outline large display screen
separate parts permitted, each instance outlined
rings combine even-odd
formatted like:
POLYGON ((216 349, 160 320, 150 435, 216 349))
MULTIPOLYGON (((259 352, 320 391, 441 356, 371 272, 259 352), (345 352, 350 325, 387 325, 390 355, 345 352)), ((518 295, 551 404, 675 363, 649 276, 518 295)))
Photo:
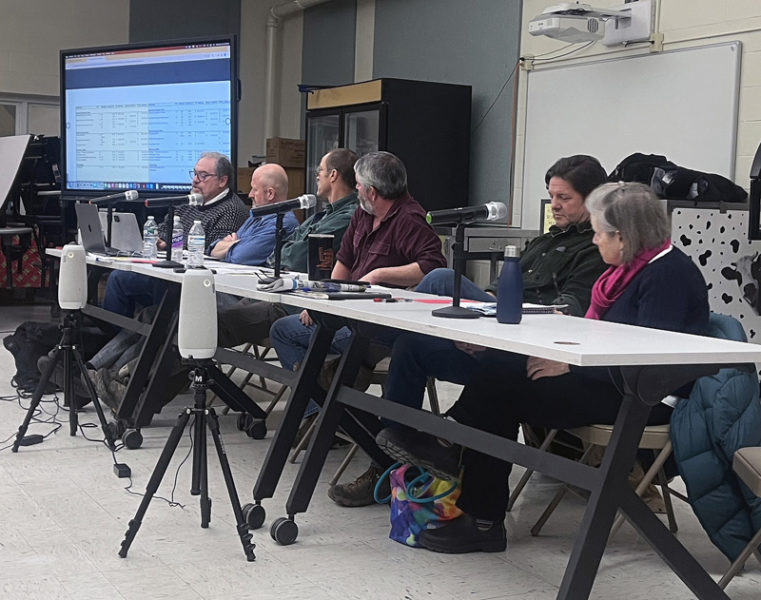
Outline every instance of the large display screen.
POLYGON ((91 194, 114 193, 132 188, 142 193, 183 193, 191 189, 190 172, 202 151, 216 151, 227 155, 236 165, 237 111, 237 67, 235 37, 217 39, 171 42, 60 51, 63 191, 91 194))

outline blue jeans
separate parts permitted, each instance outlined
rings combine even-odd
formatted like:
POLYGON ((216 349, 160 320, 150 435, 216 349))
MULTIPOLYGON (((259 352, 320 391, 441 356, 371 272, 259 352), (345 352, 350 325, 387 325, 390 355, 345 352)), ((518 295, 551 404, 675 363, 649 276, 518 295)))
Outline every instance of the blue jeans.
MULTIPOLYGON (((430 376, 457 384, 467 384, 480 363, 478 354, 472 356, 457 349, 451 340, 437 338, 415 333, 403 333, 398 336, 393 346, 392 356, 386 386, 386 399, 414 408, 421 408, 427 379, 430 376)), ((454 283, 454 273, 453 269, 439 268, 428 273, 416 288, 417 292, 439 295, 452 296, 454 283)), ((482 301, 495 301, 494 297, 488 294, 467 278, 462 276, 461 287, 461 298, 482 301)))
MULTIPOLYGON (((270 341, 277 354, 279 360, 283 368, 292 370, 303 362, 312 336, 316 329, 317 325, 304 326, 299 319, 299 315, 290 315, 281 318, 274 322, 270 330, 270 341)), ((334 335, 329 352, 336 354, 341 354, 348 348, 351 331, 348 327, 341 327, 334 335)), ((314 400, 310 399, 304 417, 309 416, 319 411, 319 406, 314 400)))
POLYGON ((103 303, 104 309, 129 317, 133 316, 137 305, 150 306, 159 302, 160 298, 158 292, 159 287, 153 278, 128 271, 112 271, 108 278, 103 303))
MULTIPOLYGON (((452 296, 454 287, 454 270, 446 268, 437 268, 425 275, 425 276, 414 290, 417 292, 445 296, 452 296)), ((489 294, 483 290, 466 277, 462 276, 461 281, 461 298, 486 302, 496 302, 495 297, 489 294)))

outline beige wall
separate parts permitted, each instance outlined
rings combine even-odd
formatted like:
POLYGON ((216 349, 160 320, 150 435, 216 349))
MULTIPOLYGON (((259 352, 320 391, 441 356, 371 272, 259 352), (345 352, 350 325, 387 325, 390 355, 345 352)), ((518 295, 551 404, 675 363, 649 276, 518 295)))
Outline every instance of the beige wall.
MULTIPOLYGON (((719 2, 715 0, 656 0, 656 30, 663 34, 664 50, 668 50, 737 40, 742 41, 741 77, 736 160, 734 179, 740 185, 747 187, 751 162, 761 139, 761 0, 735 0, 719 2)), ((524 0, 521 46, 521 56, 537 55, 564 47, 564 43, 544 37, 534 37, 527 33, 528 21, 548 6, 558 3, 553 0, 524 0)), ((519 92, 519 102, 516 153, 516 181, 513 197, 522 198, 522 183, 521 178, 525 140, 524 133, 526 106, 526 77, 522 71, 519 92)), ((599 43, 564 60, 566 65, 586 60, 642 53, 641 47, 628 49, 608 48, 599 43)), ((600 7, 618 6, 623 2, 608 0, 597 0, 591 4, 600 7)), ((609 170, 615 165, 606 165, 609 170)))
POLYGON ((3 17, 0 21, 0 94, 59 96, 59 49, 122 43, 128 42, 129 14, 129 0, 0 0, 0 13, 3 17))
MULTIPOLYGON (((265 151, 264 122, 266 35, 266 27, 269 10, 276 2, 272 0, 241 0, 240 73, 242 93, 239 111, 238 166, 246 166, 252 155, 262 156, 265 151)), ((301 118, 301 99, 297 89, 301 74, 302 30, 303 20, 301 12, 281 20, 278 37, 276 70, 278 74, 276 100, 279 117, 276 127, 279 137, 300 138, 301 118)))

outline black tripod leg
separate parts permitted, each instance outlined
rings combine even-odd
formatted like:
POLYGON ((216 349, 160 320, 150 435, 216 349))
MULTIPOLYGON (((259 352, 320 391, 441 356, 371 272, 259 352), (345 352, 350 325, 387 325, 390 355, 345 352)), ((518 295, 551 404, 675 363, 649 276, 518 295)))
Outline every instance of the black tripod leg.
POLYGON ((235 485, 229 463, 219 430, 219 423, 214 409, 210 408, 208 412, 207 421, 216 449, 217 453, 236 521, 238 533, 241 540, 246 557, 249 562, 255 560, 254 549, 256 545, 251 542, 252 536, 249 532, 249 528, 243 516, 239 498, 235 485))
POLYGON ((30 406, 19 429, 12 447, 12 452, 18 452, 19 445, 26 434, 29 425, 38 407, 47 385, 58 361, 61 350, 61 346, 57 345, 54 350, 53 354, 40 379, 33 393, 30 406))
POLYGON ((69 416, 70 436, 75 436, 78 428, 78 416, 77 412, 78 406, 74 392, 73 387, 72 357, 71 350, 71 334, 69 328, 64 328, 63 357, 64 381, 63 387, 64 389, 64 405, 68 406, 69 416))
MULTIPOLYGON (((204 410, 199 410, 196 416, 196 453, 193 458, 197 460, 198 464, 194 464, 194 473, 196 473, 200 482, 200 494, 201 528, 208 528, 211 517, 211 501, 208 495, 208 472, 206 434, 206 423, 207 415, 204 410)), ((204 398, 205 401, 205 392, 203 392, 204 398)))
POLYGON ((134 518, 130 521, 118 555, 125 559, 130 546, 136 535, 142 523, 142 519, 146 512, 150 502, 157 490, 182 436, 184 429, 187 424, 191 411, 187 409, 178 416, 177 422, 172 430, 146 487, 146 492, 136 513, 134 518))
POLYGON ((81 355, 76 347, 71 350, 75 360, 81 374, 81 378, 85 384, 89 395, 98 416, 105 439, 108 446, 111 450, 115 450, 116 446, 112 431, 108 426, 102 406, 97 396, 97 393, 84 365, 81 355))

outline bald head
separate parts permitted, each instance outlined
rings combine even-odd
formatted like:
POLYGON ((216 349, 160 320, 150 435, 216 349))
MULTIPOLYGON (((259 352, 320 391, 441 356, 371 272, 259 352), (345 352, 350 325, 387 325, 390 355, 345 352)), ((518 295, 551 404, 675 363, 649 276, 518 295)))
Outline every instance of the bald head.
POLYGON ((252 199, 253 206, 261 206, 283 201, 287 199, 288 187, 288 178, 284 169, 280 165, 273 163, 269 163, 260 166, 253 172, 251 182, 251 190, 248 197, 252 199))

